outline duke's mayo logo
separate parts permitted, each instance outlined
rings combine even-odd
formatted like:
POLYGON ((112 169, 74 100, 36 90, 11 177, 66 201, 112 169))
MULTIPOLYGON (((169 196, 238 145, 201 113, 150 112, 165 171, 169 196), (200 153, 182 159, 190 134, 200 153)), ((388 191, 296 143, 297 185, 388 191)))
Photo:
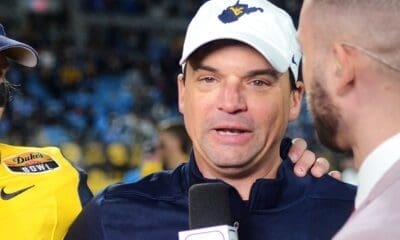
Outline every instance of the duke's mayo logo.
POLYGON ((241 0, 238 0, 235 5, 227 7, 218 17, 223 23, 230 23, 236 21, 242 16, 245 14, 250 14, 257 11, 263 12, 264 11, 262 8, 254 7, 249 7, 248 4, 240 4, 239 1, 241 0))
POLYGON ((12 156, 4 159, 2 162, 11 172, 20 173, 38 173, 50 171, 55 169, 59 167, 58 163, 48 155, 38 152, 27 152, 21 154, 12 156))

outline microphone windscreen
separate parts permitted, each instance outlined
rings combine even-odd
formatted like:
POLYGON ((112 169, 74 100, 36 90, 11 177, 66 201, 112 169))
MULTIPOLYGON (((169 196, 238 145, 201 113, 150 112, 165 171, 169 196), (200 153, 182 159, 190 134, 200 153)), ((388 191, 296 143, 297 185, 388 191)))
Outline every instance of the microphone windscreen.
POLYGON ((220 183, 210 183, 196 184, 190 187, 189 192, 189 228, 194 229, 215 226, 224 225, 228 225, 232 226, 233 222, 231 218, 230 206, 229 193, 229 188, 226 184, 220 183))

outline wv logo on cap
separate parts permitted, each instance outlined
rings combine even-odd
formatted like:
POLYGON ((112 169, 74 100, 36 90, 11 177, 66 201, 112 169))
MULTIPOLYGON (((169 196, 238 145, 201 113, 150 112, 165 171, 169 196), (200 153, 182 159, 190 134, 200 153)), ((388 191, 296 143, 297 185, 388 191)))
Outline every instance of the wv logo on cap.
POLYGON ((241 0, 238 0, 236 4, 232 6, 227 7, 218 17, 223 23, 230 23, 236 21, 242 16, 245 14, 250 14, 257 11, 263 12, 263 8, 253 7, 249 7, 248 4, 240 4, 239 1, 241 0))

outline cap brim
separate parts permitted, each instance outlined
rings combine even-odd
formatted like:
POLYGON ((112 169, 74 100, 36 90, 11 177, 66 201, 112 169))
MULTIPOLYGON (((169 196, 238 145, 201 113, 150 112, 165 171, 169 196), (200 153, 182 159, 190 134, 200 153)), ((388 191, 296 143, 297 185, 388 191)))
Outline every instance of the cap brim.
POLYGON ((18 63, 27 67, 34 67, 37 65, 38 59, 38 55, 36 51, 31 47, 28 45, 9 38, 2 36, 0 36, 0 52, 8 58, 18 63))

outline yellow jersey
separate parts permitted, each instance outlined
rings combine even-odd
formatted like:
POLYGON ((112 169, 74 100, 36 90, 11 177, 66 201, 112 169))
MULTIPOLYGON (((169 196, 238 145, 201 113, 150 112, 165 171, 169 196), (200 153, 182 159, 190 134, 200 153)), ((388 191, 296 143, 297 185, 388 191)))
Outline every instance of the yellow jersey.
POLYGON ((46 147, 42 148, 32 147, 23 147, 0 144, 0 240, 58 240, 63 239, 70 225, 80 212, 83 205, 87 203, 91 198, 92 194, 86 184, 86 175, 81 171, 76 168, 67 160, 63 156, 58 148, 54 147, 46 147))

